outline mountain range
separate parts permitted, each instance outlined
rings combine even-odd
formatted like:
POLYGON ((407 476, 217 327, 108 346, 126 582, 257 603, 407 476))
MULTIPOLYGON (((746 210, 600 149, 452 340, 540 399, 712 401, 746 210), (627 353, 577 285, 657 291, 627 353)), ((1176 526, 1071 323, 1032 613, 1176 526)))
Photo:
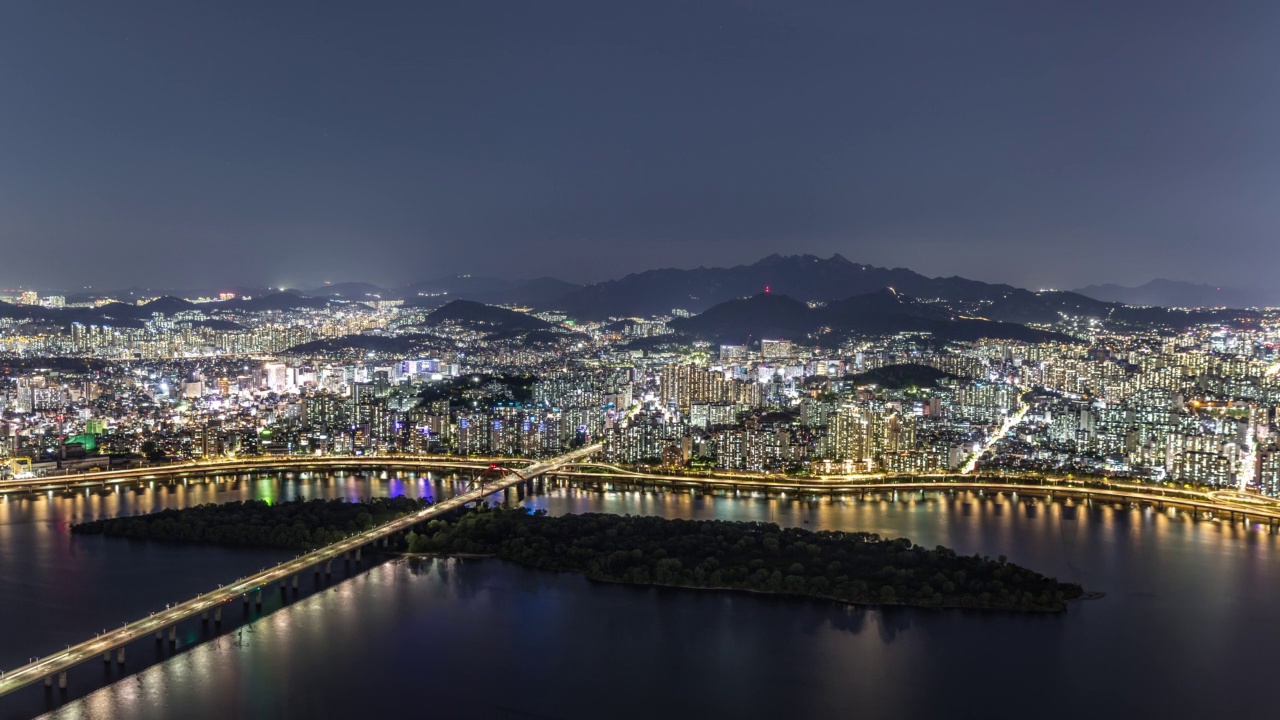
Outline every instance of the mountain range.
MULTIPOLYGON (((768 290, 806 301, 826 301, 891 287, 912 297, 960 303, 989 304, 1012 297, 1017 305, 1030 296, 1057 297, 1067 306, 1085 306, 1091 302, 1172 308, 1247 308, 1280 306, 1280 289, 1239 288, 1160 279, 1136 286, 1097 284, 1066 292, 1035 292, 1000 283, 989 283, 958 277, 929 277, 905 268, 885 268, 853 262, 836 253, 827 259, 811 255, 774 255, 753 263, 729 267, 663 268, 629 274, 615 279, 582 285, 550 277, 518 280, 476 275, 443 276, 388 288, 365 282, 344 282, 303 290, 235 288, 234 295, 255 297, 255 302, 239 308, 237 300, 224 307, 248 310, 264 304, 262 298, 277 295, 275 305, 285 310, 292 302, 278 296, 346 301, 400 300, 410 307, 435 308, 453 299, 561 310, 583 319, 663 315, 676 308, 696 313, 727 300, 768 290)), ((66 294, 67 302, 85 302, 95 297, 216 296, 220 290, 165 290, 135 287, 112 293, 87 294, 82 291, 66 294)))
POLYGON ((162 297, 142 306, 114 303, 97 308, 52 309, 0 304, 0 318, 28 319, 64 326, 72 322, 127 325, 139 324, 156 312, 170 314, 196 308, 212 315, 322 307, 332 303, 402 300, 405 306, 429 309, 454 306, 438 319, 459 313, 453 320, 503 326, 514 321, 513 332, 546 329, 527 326, 533 316, 523 313, 493 321, 484 319, 484 305, 519 305, 545 311, 560 311, 578 320, 591 321, 671 315, 717 311, 693 323, 677 322, 672 326, 700 336, 732 335, 744 329, 753 335, 786 327, 789 335, 814 333, 824 327, 835 333, 925 329, 958 339, 974 332, 997 332, 1008 338, 1018 331, 998 324, 1050 326, 1073 321, 1119 327, 1142 325, 1176 329, 1206 322, 1254 324, 1260 316, 1254 311, 1217 309, 1228 300, 1250 300, 1241 294, 1215 296, 1203 285, 1149 283, 1141 288, 1092 286, 1083 292, 1030 290, 956 277, 929 277, 905 268, 885 268, 853 262, 837 254, 825 259, 811 255, 771 255, 752 264, 718 268, 655 269, 589 285, 579 285, 548 277, 516 281, 469 275, 449 276, 388 289, 364 282, 347 282, 301 291, 274 292, 209 304, 193 304, 176 297, 162 297), (785 300, 757 300, 753 309, 765 314, 750 327, 735 321, 717 329, 717 316, 731 317, 735 302, 762 294, 822 307, 812 311, 784 307, 785 300), (1196 292, 1212 302, 1185 302, 1196 292), (762 324, 765 317, 778 319, 774 329, 762 324), (1170 309, 1152 301, 1198 309, 1170 309), (877 307, 858 309, 876 296, 877 307), (1109 297, 1126 297, 1133 306, 1109 297), (891 294, 873 295, 888 288, 891 294), (459 300, 472 305, 452 305, 459 300))
POLYGON ((1179 308, 1219 307, 1242 308, 1280 306, 1280 292, 1274 291, 1268 293, 1256 288, 1241 288, 1200 284, 1162 279, 1156 279, 1142 285, 1132 287, 1113 284, 1090 285, 1075 292, 1099 300, 1127 304, 1179 308))
POLYGON ((1063 335, 1018 324, 961 316, 935 305, 923 303, 893 289, 885 288, 874 292, 856 295, 838 301, 814 305, 772 292, 726 301, 690 318, 677 318, 668 323, 672 329, 691 338, 726 344, 745 344, 764 339, 786 339, 835 346, 856 335, 877 335, 913 332, 928 333, 937 339, 966 341, 988 338, 1019 340, 1038 342, 1070 339, 1063 335))

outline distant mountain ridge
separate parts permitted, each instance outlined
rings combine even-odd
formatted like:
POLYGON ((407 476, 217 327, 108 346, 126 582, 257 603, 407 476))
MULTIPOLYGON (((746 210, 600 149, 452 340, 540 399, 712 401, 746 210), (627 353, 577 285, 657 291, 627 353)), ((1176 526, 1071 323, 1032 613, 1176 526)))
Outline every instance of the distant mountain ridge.
POLYGON ((1130 305, 1141 305, 1171 308, 1212 308, 1217 307, 1242 308, 1276 306, 1280 305, 1280 293, 1267 293, 1258 289, 1220 286, 1162 279, 1156 279, 1141 285, 1132 287, 1115 284, 1090 285, 1075 291, 1080 294, 1099 300, 1130 305))
POLYGON ((673 319, 669 324, 672 329, 691 338, 729 344, 753 343, 763 339, 787 339, 799 342, 835 346, 854 336, 882 335, 910 332, 926 333, 941 340, 969 341, 988 338, 1038 342, 1070 339, 1061 334, 1027 327, 1019 324, 959 316, 928 304, 921 303, 895 290, 888 288, 816 306, 780 294, 766 293, 725 301, 694 317, 673 319))
MULTIPOLYGON (((454 320, 504 326, 508 320, 517 323, 506 330, 548 329, 528 323, 538 319, 524 313, 486 321, 478 306, 508 305, 563 312, 577 320, 590 321, 670 315, 676 308, 700 315, 731 301, 767 294, 826 306, 822 313, 803 312, 809 322, 823 314, 823 322, 844 331, 859 328, 876 333, 878 314, 895 318, 888 326, 910 324, 922 328, 930 321, 944 324, 944 331, 964 333, 975 327, 966 320, 1048 326, 1081 322, 1119 327, 1144 325, 1178 329, 1201 323, 1255 323, 1260 316, 1253 311, 1212 309, 1233 305, 1266 305, 1256 292, 1156 280, 1138 288, 1096 285, 1079 292, 1061 291, 1034 292, 1005 284, 989 283, 954 276, 932 278, 905 268, 886 268, 852 262, 839 254, 824 259, 813 255, 772 255, 750 264, 716 268, 654 269, 584 286, 548 277, 520 281, 473 275, 451 275, 389 288, 363 282, 340 282, 307 291, 267 291, 241 294, 228 301, 194 304, 168 293, 143 306, 119 302, 96 308, 57 309, 0 304, 0 317, 66 326, 73 322, 138 326, 156 312, 171 315, 194 308, 209 314, 324 308, 332 304, 400 299, 409 308, 442 309, 460 300, 474 305, 455 306, 449 311, 462 313, 454 320), (888 287, 891 293, 874 296, 878 311, 854 307, 888 287), (911 298, 910 313, 895 296, 911 298), (1166 309, 1170 306, 1196 308, 1191 310, 1166 309)), ((779 303, 758 309, 777 314, 780 326, 797 327, 795 317, 782 322, 790 312, 779 303)), ((700 321, 710 326, 718 315, 713 313, 700 321)))
POLYGON ((730 299, 752 295, 766 290, 805 301, 822 301, 868 293, 888 287, 915 297, 978 301, 996 294, 1018 290, 1011 286, 990 284, 957 277, 930 278, 905 268, 890 269, 855 263, 837 254, 825 259, 810 255, 783 256, 771 255, 755 263, 727 268, 659 269, 631 274, 619 279, 589 285, 562 297, 552 304, 554 308, 584 319, 660 315, 678 308, 697 313, 730 299))

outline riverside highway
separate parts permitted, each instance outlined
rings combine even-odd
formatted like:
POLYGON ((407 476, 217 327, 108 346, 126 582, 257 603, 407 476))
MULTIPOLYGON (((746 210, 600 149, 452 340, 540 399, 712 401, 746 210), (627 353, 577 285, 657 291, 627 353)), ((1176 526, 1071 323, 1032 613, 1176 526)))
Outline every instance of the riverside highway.
POLYGON ((283 470, 297 471, 355 469, 456 469, 471 470, 486 469, 495 463, 523 465, 532 462, 527 458, 489 457, 479 458, 426 455, 368 455, 364 456, 270 456, 167 464, 119 470, 95 471, 21 478, 0 481, 0 493, 62 490, 123 484, 135 481, 186 476, 200 476, 283 470))
POLYGON ((210 611, 235 598, 284 580, 313 566, 342 556, 389 535, 405 530, 432 517, 460 507, 580 460, 598 451, 602 445, 595 444, 508 473, 499 479, 432 505, 420 511, 391 521, 217 589, 107 632, 55 654, 37 660, 0 676, 0 697, 26 686, 63 673, 79 664, 103 655, 136 640, 166 629, 178 622, 199 613, 210 611))
MULTIPOLYGON (((1255 494, 1095 479, 1076 479, 1027 473, 976 476, 962 471, 898 477, 875 474, 844 476, 792 477, 780 475, 726 471, 707 473, 664 473, 597 462, 559 462, 554 475, 578 480, 692 489, 753 491, 825 495, 876 492, 975 490, 1137 502, 1267 520, 1269 525, 1280 527, 1280 501, 1255 494)), ((291 472, 335 470, 487 470, 497 463, 513 465, 532 462, 528 458, 468 457, 441 455, 299 456, 295 455, 198 461, 128 469, 0 481, 0 497, 15 493, 38 493, 118 486, 138 482, 258 472, 291 472)))

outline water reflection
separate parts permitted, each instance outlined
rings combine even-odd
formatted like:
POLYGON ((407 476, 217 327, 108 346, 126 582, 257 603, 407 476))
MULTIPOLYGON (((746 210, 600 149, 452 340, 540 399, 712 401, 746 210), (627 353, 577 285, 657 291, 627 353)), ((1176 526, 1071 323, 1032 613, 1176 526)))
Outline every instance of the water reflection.
MULTIPOLYGON (((1242 651, 1280 641, 1280 621, 1272 610, 1280 591, 1274 535, 1252 528, 1127 505, 1061 503, 990 494, 906 493, 824 500, 713 496, 647 491, 602 492, 554 486, 527 502, 555 513, 592 511, 765 521, 804 528, 866 531, 1012 560, 1107 593, 1106 599, 1076 604, 1063 616, 869 609, 740 595, 594 584, 582 578, 527 570, 493 561, 410 560, 379 568, 61 709, 56 717, 334 717, 435 714, 446 716, 641 717, 677 714, 804 717, 1078 717, 1082 715, 1216 715, 1230 696, 1234 717, 1269 717, 1270 702, 1241 688, 1268 686, 1267 664, 1242 661, 1242 651)), ((108 599, 115 576, 141 563, 154 578, 133 576, 146 599, 157 586, 174 593, 172 577, 158 577, 192 562, 208 567, 210 551, 68 538, 63 529, 69 518, 243 497, 368 497, 398 486, 407 494, 448 493, 450 486, 437 480, 316 473, 280 479, 256 476, 223 483, 0 502, 0 537, 19 538, 30 568, 13 575, 53 607, 40 620, 70 625, 79 639, 90 632, 76 616, 108 599), (68 562, 75 572, 53 581, 68 562)), ((11 621, 34 611, 7 582, 0 585, 0 609, 11 621)), ((14 549, 0 541, 3 563, 15 561, 14 549)), ((6 622, 22 638, 22 623, 6 622)))

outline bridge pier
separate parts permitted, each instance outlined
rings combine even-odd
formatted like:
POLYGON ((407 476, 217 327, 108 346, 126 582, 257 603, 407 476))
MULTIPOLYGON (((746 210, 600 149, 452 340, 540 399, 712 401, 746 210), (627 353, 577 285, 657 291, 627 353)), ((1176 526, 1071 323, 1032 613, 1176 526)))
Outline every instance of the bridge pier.
POLYGON ((299 576, 295 574, 292 578, 292 589, 295 596, 299 593, 299 576))
POLYGON ((125 649, 122 645, 117 651, 117 662, 120 666, 125 664, 126 653, 125 649))
POLYGON ((326 562, 325 571, 326 580, 331 579, 332 573, 332 559, 330 559, 326 562))
POLYGON ((58 675, 58 686, 60 690, 67 690, 67 671, 63 670, 58 675))
POLYGON ((177 643, 176 623, 169 627, 169 643, 171 647, 175 647, 177 643))
POLYGON ((112 657, 111 651, 108 649, 103 655, 103 662, 108 665, 111 663, 112 657))
POLYGON ((257 609, 261 610, 263 602, 262 589, 258 588, 255 595, 255 604, 257 609))
POLYGON ((202 625, 207 626, 210 618, 210 614, 207 609, 201 612, 201 617, 202 625))
POLYGON ((163 628, 161 628, 156 630, 155 637, 155 641, 160 644, 163 640, 163 628))
POLYGON ((358 547, 355 550, 354 554, 356 563, 359 564, 361 563, 361 555, 362 549, 358 547))
POLYGON ((215 625, 221 625, 222 619, 222 613, 221 604, 215 608, 214 613, 214 619, 215 625))

